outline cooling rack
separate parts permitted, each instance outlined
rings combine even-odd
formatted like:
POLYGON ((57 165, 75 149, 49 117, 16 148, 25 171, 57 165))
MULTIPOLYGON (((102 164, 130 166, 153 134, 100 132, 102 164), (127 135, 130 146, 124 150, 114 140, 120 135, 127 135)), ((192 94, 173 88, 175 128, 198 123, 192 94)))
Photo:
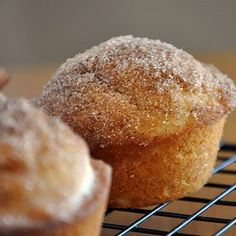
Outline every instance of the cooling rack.
POLYGON ((106 236, 111 235, 117 235, 121 236, 126 235, 169 235, 167 236, 176 235, 190 236, 205 235, 212 235, 216 236, 223 235, 236 235, 236 150, 236 144, 222 143, 217 162, 213 172, 213 176, 201 191, 191 196, 187 197, 171 202, 164 203, 157 206, 146 208, 118 209, 113 208, 107 210, 103 226, 102 235, 106 236))

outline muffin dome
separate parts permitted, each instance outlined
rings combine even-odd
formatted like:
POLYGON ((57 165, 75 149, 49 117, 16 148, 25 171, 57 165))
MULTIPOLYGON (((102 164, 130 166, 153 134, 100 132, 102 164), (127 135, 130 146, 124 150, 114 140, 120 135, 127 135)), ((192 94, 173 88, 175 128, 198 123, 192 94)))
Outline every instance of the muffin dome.
POLYGON ((227 114, 236 104, 236 88, 229 78, 212 66, 202 64, 186 52, 171 45, 157 40, 152 40, 145 38, 135 38, 131 36, 120 36, 109 40, 69 59, 59 68, 44 88, 41 96, 37 99, 36 104, 49 114, 54 116, 58 116, 77 132, 82 134, 91 147, 95 145, 120 144, 134 142, 145 145, 145 143, 155 138, 164 138, 180 133, 189 128, 197 127, 211 123, 227 114))
POLYGON ((73 133, 68 127, 58 120, 47 116, 40 111, 34 108, 24 99, 7 99, 0 95, 0 199, 0 228, 3 229, 18 227, 28 227, 45 225, 52 220, 56 220, 67 221, 71 219, 82 203, 84 198, 88 198, 91 194, 93 186, 94 174, 90 163, 88 149, 84 141, 73 133))

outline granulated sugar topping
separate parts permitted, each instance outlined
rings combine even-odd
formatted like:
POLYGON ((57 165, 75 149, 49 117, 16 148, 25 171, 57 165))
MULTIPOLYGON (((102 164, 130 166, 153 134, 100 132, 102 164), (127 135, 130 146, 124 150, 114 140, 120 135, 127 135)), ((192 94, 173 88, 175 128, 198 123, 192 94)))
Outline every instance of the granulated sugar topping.
POLYGON ((0 97, 0 194, 0 225, 1 229, 5 229, 17 227, 25 227, 40 226, 55 221, 70 221, 79 210, 84 200, 91 196, 95 180, 93 171, 91 166, 87 147, 83 140, 77 136, 65 125, 57 119, 47 116, 41 111, 31 106, 29 102, 24 99, 9 99, 0 97))
POLYGON ((226 114, 236 106, 236 90, 232 81, 225 75, 212 66, 204 65, 182 50, 161 41, 144 38, 135 38, 131 36, 120 36, 109 40, 69 59, 61 66, 44 88, 42 95, 37 100, 37 105, 52 115, 60 117, 78 133, 82 134, 90 144, 113 142, 117 143, 133 139, 137 140, 177 133, 185 126, 210 123, 226 114))

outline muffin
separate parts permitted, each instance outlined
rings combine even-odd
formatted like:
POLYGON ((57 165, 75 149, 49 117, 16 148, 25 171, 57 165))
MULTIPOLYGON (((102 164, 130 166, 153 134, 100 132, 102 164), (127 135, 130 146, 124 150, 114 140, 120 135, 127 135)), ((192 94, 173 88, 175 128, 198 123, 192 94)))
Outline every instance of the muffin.
MULTIPOLYGON (((0 92, 0 104, 6 101, 6 97, 4 96, 5 95, 0 92)), ((1 104, 0 107, 1 109, 1 104)))
POLYGON ((58 116, 88 142, 93 157, 104 161, 113 167, 113 177, 109 205, 113 207, 144 207, 183 197, 198 190, 206 183, 210 176, 215 162, 226 117, 232 111, 236 104, 236 90, 232 81, 213 66, 203 64, 184 51, 162 41, 143 38, 135 38, 131 36, 120 36, 109 40, 69 59, 60 67, 45 86, 41 95, 36 101, 37 106, 52 116, 58 116))
POLYGON ((9 81, 9 76, 6 72, 5 70, 0 68, 0 89, 2 89, 5 84, 9 81))
POLYGON ((25 99, 8 99, 4 96, 0 96, 0 206, 0 235, 23 236, 29 236, 33 235, 48 236, 99 235, 100 231, 100 227, 107 200, 109 188, 111 171, 109 166, 100 161, 91 161, 89 157, 89 152, 86 144, 83 139, 76 135, 65 125, 57 119, 49 117, 40 111, 34 108, 25 99))

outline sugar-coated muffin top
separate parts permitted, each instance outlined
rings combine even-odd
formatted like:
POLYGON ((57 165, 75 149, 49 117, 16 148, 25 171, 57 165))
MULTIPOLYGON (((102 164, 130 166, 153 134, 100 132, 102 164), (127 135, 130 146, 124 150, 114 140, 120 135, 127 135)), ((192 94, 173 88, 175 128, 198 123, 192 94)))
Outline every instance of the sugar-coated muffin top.
POLYGON ((213 66, 204 64, 196 60, 188 53, 169 44, 145 38, 136 38, 132 36, 120 36, 109 40, 69 59, 61 66, 45 86, 42 95, 37 99, 36 104, 51 115, 59 117, 86 139, 91 146, 95 145, 120 144, 130 142, 138 142, 142 144, 156 137, 164 137, 181 132, 185 129, 212 123, 216 120, 228 114, 236 105, 236 89, 232 81, 213 66))
POLYGON ((84 199, 90 196, 93 187, 94 175, 90 162, 88 150, 87 146, 82 138, 78 137, 65 125, 57 119, 49 117, 39 110, 32 107, 29 102, 24 99, 8 99, 4 96, 0 96, 0 197, 0 225, 1 229, 7 228, 40 226, 48 223, 52 220, 59 220, 66 221, 71 219, 78 210, 84 199))

